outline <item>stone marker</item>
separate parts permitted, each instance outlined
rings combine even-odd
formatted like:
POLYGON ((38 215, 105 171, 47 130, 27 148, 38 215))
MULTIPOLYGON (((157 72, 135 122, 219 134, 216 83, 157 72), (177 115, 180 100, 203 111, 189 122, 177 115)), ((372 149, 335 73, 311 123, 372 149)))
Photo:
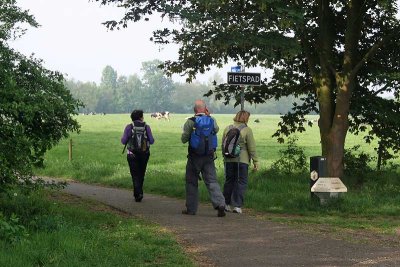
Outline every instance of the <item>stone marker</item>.
POLYGON ((341 178, 335 177, 320 177, 312 187, 311 192, 315 193, 320 199, 320 203, 322 204, 326 204, 329 199, 334 198, 338 198, 340 194, 347 192, 347 188, 340 179, 341 178))

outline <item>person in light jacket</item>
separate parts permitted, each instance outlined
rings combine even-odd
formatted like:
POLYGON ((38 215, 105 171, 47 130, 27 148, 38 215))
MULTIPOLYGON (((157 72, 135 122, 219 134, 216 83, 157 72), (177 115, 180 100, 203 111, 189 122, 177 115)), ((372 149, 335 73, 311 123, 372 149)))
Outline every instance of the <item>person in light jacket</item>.
POLYGON ((244 197, 248 182, 248 171, 250 162, 252 159, 255 172, 259 167, 258 158, 256 152, 256 145, 252 130, 247 124, 249 120, 250 114, 248 111, 243 110, 238 112, 234 118, 234 124, 226 127, 223 133, 223 141, 229 130, 233 127, 240 129, 239 144, 241 148, 239 157, 235 158, 230 158, 224 157, 225 169, 225 181, 223 194, 224 194, 226 205, 225 210, 229 212, 232 211, 231 206, 233 206, 233 213, 242 213, 242 208, 244 201, 244 197))

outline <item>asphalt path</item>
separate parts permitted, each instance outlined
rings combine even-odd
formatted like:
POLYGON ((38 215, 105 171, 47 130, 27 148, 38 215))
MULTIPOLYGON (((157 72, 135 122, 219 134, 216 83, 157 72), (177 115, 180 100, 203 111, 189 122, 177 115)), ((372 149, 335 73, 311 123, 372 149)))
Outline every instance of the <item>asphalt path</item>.
POLYGON ((182 215, 181 212, 184 207, 184 200, 149 194, 145 194, 143 201, 139 203, 135 203, 131 191, 120 189, 71 182, 64 190, 67 193, 81 197, 95 200, 130 214, 158 224, 174 232, 179 240, 189 249, 190 253, 200 265, 227 266, 231 267, 268 266, 400 266, 400 251, 398 247, 375 244, 364 244, 356 240, 346 241, 336 238, 300 230, 287 225, 260 219, 252 215, 227 213, 226 217, 219 218, 216 211, 212 209, 211 204, 201 204, 196 215, 182 215))

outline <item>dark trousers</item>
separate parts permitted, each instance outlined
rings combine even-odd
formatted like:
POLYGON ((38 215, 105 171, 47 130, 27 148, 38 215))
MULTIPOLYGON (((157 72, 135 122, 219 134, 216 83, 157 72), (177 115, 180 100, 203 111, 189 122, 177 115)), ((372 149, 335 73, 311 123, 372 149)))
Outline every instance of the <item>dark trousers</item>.
POLYGON ((134 196, 135 198, 139 198, 143 196, 143 188, 144 178, 150 154, 151 153, 144 153, 142 154, 129 154, 127 155, 127 159, 129 166, 132 179, 134 192, 134 196))
POLYGON ((224 198, 217 180, 217 176, 213 156, 202 156, 190 155, 187 162, 186 169, 186 207, 188 212, 196 213, 198 208, 198 182, 201 174, 203 180, 209 193, 212 204, 215 209, 221 206, 224 206, 225 202, 224 198))
POLYGON ((247 188, 248 180, 248 164, 243 163, 229 162, 225 162, 225 177, 224 192, 223 192, 225 199, 227 205, 231 205, 235 207, 242 207, 244 200, 244 195, 247 188))

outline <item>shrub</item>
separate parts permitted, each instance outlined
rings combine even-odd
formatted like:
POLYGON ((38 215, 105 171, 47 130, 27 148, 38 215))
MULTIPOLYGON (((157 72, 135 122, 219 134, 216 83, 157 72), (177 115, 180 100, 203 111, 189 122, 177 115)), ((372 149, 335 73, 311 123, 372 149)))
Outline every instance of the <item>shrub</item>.
POLYGON ((0 213, 0 239, 2 239, 6 241, 11 243, 15 243, 20 241, 29 235, 28 234, 26 228, 22 225, 21 225, 18 217, 14 214, 13 214, 8 218, 3 215, 3 213, 0 213))
POLYGON ((306 171, 307 167, 306 157, 305 155, 304 148, 298 146, 297 143, 298 137, 289 137, 288 140, 287 145, 284 149, 280 149, 279 152, 280 157, 277 161, 273 162, 272 167, 273 170, 285 173, 286 174, 300 173, 306 171))
POLYGON ((34 231, 41 230, 50 232, 59 229, 63 224, 63 218, 54 214, 51 202, 45 200, 43 191, 32 192, 29 194, 23 194, 22 191, 16 190, 0 195, 0 211, 4 216, 6 218, 18 217, 18 223, 30 231, 34 231))
POLYGON ((364 183, 366 175, 367 174, 373 171, 371 164, 377 159, 364 152, 359 151, 361 145, 358 145, 348 149, 345 149, 344 158, 344 174, 350 178, 354 178, 349 180, 355 180, 356 186, 362 186, 364 183))

